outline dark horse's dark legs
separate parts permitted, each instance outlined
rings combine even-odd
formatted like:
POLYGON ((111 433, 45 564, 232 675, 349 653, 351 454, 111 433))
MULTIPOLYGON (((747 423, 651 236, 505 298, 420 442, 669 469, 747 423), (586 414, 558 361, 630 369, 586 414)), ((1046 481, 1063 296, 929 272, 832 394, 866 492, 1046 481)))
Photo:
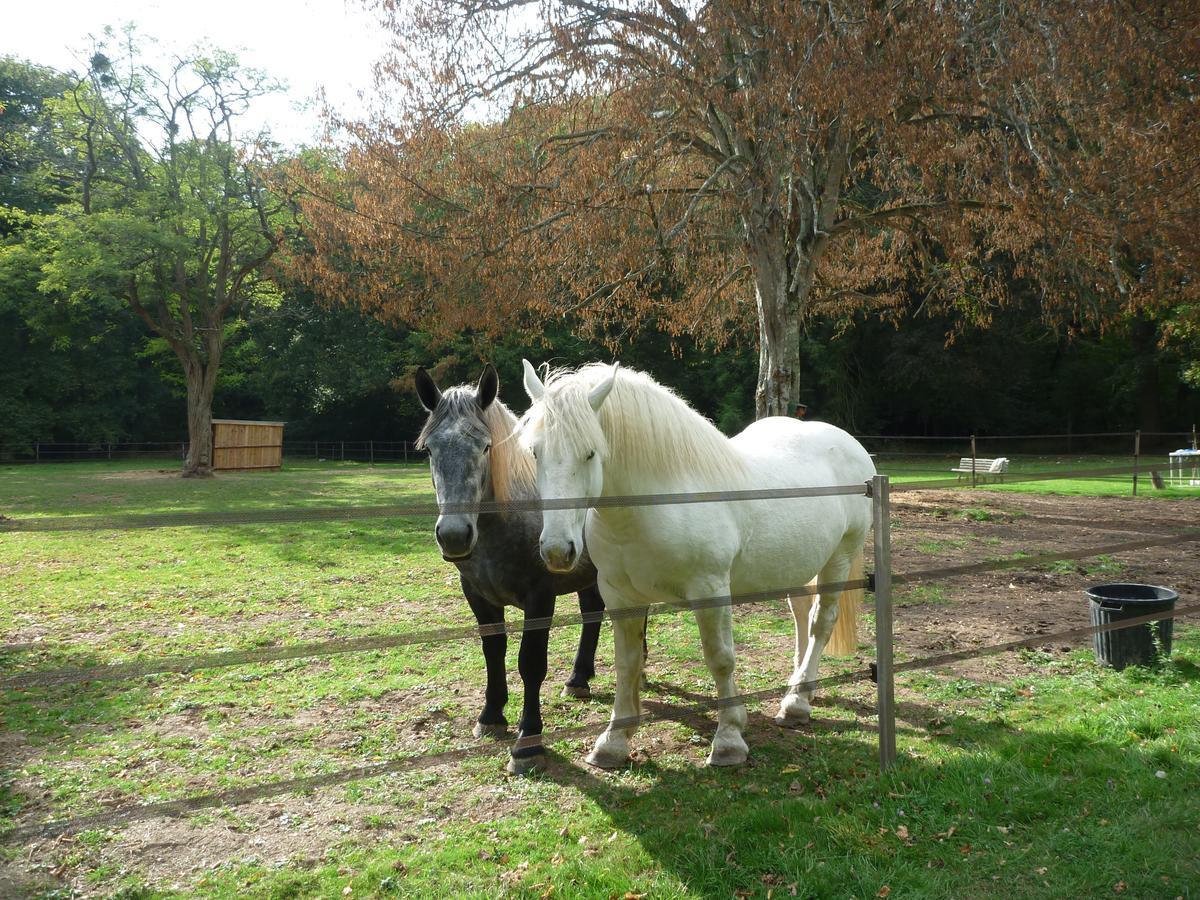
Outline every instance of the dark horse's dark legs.
POLYGON ((597 588, 593 586, 579 591, 579 606, 584 619, 572 673, 563 689, 562 696, 586 699, 591 697, 589 682, 595 675, 595 657, 601 626, 600 617, 604 609, 604 605, 597 588))
MULTIPOLYGON (((490 736, 501 737, 507 733, 507 721, 504 715, 504 709, 508 699, 508 692, 505 663, 507 636, 503 631, 499 633, 482 636, 481 641, 486 664, 487 680, 484 706, 473 732, 476 737, 490 736)), ((480 626, 501 624, 505 621, 503 609, 492 605, 467 589, 464 584, 464 593, 480 626)))
POLYGON ((540 706, 540 692, 547 673, 547 651, 549 632, 548 621, 553 616, 556 596, 551 595, 527 599, 525 611, 525 628, 523 632, 518 660, 524 691, 524 700, 517 741, 512 750, 508 770, 511 774, 528 774, 544 768, 545 750, 541 740, 543 728, 540 706), (531 622, 543 618, 545 627, 530 628, 531 622))

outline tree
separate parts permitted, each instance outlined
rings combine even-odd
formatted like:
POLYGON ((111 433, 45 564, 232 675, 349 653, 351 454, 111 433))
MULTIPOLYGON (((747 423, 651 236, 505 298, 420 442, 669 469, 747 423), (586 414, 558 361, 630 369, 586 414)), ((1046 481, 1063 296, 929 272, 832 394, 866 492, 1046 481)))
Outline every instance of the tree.
POLYGON ((1013 279, 1042 285, 1045 318, 1072 330, 1097 326, 1120 314, 1194 292, 1195 243, 1183 239, 1197 220, 1186 204, 1200 185, 1193 113, 1197 29, 1191 4, 1012 2, 716 2, 688 5, 661 0, 609 4, 583 0, 445 0, 409 5, 384 0, 380 11, 396 37, 394 54, 380 66, 379 94, 402 99, 396 114, 366 122, 337 122, 350 137, 338 183, 309 178, 308 222, 315 251, 303 267, 311 281, 399 319, 436 318, 444 328, 531 326, 566 312, 588 326, 653 319, 670 330, 722 338, 746 326, 756 328, 760 356, 756 403, 758 415, 790 413, 800 384, 799 343, 806 316, 863 308, 892 313, 917 300, 926 311, 954 310, 960 323, 985 323, 1009 295, 1013 279))
POLYGON ((32 453, 35 441, 119 440, 146 436, 161 439, 166 392, 149 363, 138 355, 144 341, 144 326, 127 307, 92 303, 69 303, 65 297, 41 292, 46 236, 35 227, 38 218, 71 199, 82 170, 76 157, 61 140, 56 118, 62 96, 74 84, 66 74, 12 58, 0 58, 0 454, 32 453))
POLYGON ((59 138, 80 160, 75 197, 34 221, 42 256, 40 289, 86 303, 126 304, 175 354, 183 370, 187 391, 188 452, 182 473, 187 476, 212 474, 211 424, 213 395, 229 323, 257 299, 276 294, 263 269, 283 240, 277 220, 283 201, 268 191, 257 165, 258 142, 245 139, 235 130, 238 118, 255 98, 275 88, 261 73, 241 68, 230 54, 196 52, 176 59, 164 73, 141 61, 128 32, 117 60, 99 45, 89 60, 89 70, 67 90, 58 110, 59 138))

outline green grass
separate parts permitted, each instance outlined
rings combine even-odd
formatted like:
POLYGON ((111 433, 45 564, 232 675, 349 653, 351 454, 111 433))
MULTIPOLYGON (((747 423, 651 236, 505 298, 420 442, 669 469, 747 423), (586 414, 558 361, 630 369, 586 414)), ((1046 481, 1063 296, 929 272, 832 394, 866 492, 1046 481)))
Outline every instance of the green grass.
MULTIPOLYGON (((713 726, 705 717, 654 723, 638 732, 636 764, 622 773, 600 773, 577 765, 590 736, 554 742, 550 774, 536 779, 503 779, 504 748, 439 767, 139 827, 97 830, 30 847, 0 844, 0 887, 6 870, 45 884, 44 896, 67 883, 105 895, 255 897, 399 896, 670 897, 792 896, 947 897, 1108 895, 1194 897, 1200 880, 1200 630, 1179 624, 1173 660, 1157 670, 1099 671, 1086 653, 1023 655, 1028 677, 963 678, 952 671, 915 672, 899 678, 901 763, 885 776, 877 772, 869 684, 850 684, 819 696, 813 729, 784 732, 767 723, 772 704, 752 707, 751 765, 733 772, 701 767, 713 726), (206 840, 214 847, 177 872, 156 875, 147 843, 181 854, 206 840)), ((477 646, 469 641, 4 694, 0 735, 0 827, 368 764, 414 753, 484 745, 468 736, 484 681, 477 646)), ((471 621, 451 568, 436 555, 428 518, 75 533, 0 533, 0 666, 6 675, 42 668, 464 624, 471 621)), ((0 468, 0 512, 13 517, 374 504, 431 499, 423 468, 304 463, 277 473, 185 481, 125 463, 0 468)), ((652 622, 649 710, 661 712, 710 691, 694 624, 682 615, 652 622)), ((770 604, 738 609, 739 686, 751 692, 782 683, 789 670, 791 619, 770 604)), ((610 631, 602 633, 595 702, 557 698, 578 632, 554 631, 544 714, 549 729, 604 719, 612 688, 610 631)), ((511 721, 518 713, 517 641, 510 641, 511 721)), ((935 584, 917 602, 945 602, 945 592, 935 584)), ((832 660, 823 675, 851 664, 832 660)))

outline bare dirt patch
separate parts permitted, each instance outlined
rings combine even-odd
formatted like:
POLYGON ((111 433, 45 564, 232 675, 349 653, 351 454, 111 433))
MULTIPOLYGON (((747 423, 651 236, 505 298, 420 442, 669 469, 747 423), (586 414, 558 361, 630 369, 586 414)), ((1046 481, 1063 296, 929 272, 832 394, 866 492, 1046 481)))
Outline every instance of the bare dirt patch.
MULTIPOLYGON (((991 560, 1015 560, 1014 568, 956 576, 931 574, 917 584, 897 586, 895 624, 897 651, 917 656, 965 650, 1089 625, 1086 588, 1109 582, 1138 582, 1165 585, 1179 591, 1181 605, 1200 600, 1200 541, 1134 550, 1111 550, 1114 546, 1171 536, 1200 525, 1200 503, 1192 500, 1154 501, 1136 499, 1021 495, 992 492, 915 491, 894 496, 893 573, 900 574, 934 570, 991 560), (1096 556, 1024 566, 1018 561, 1025 555, 1070 553, 1095 547, 1096 556)), ((1030 671, 1018 653, 956 664, 962 674, 1002 677, 1030 671)), ((1075 649, 1080 642, 1048 642, 1039 649, 1060 654, 1075 649)))

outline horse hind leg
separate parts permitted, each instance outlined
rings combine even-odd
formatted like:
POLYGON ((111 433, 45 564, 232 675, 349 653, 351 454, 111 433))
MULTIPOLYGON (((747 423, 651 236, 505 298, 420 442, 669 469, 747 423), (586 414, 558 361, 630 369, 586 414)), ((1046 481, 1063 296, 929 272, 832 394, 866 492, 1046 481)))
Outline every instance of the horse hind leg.
MULTIPOLYGON (((842 630, 833 649, 838 653, 852 652, 855 641, 856 626, 852 620, 857 616, 857 595, 852 592, 834 588, 849 580, 852 573, 861 571, 861 551, 856 540, 853 550, 836 552, 819 573, 818 583, 826 589, 814 597, 808 620, 808 638, 802 660, 789 680, 789 687, 775 721, 785 725, 801 724, 810 720, 812 699, 818 674, 819 659, 834 635, 836 626, 842 630), (839 612, 844 596, 847 602, 842 612, 847 621, 838 626, 839 612)), ((797 629, 802 626, 797 617, 797 629)))
POLYGON ((813 593, 795 597, 788 596, 787 602, 794 618, 795 644, 792 675, 789 679, 788 688, 775 719, 776 724, 786 727, 793 727, 805 724, 811 719, 811 706, 809 697, 801 693, 800 688, 804 681, 804 662, 809 642, 809 618, 813 605, 819 602, 821 596, 815 591, 819 580, 815 578, 806 586, 813 593))
POLYGON ((570 698, 587 699, 591 698, 590 681, 595 676, 595 657, 601 626, 600 619, 604 610, 604 604, 597 587, 591 587, 579 591, 579 605, 583 620, 578 648, 574 662, 572 674, 564 686, 561 696, 570 698))

